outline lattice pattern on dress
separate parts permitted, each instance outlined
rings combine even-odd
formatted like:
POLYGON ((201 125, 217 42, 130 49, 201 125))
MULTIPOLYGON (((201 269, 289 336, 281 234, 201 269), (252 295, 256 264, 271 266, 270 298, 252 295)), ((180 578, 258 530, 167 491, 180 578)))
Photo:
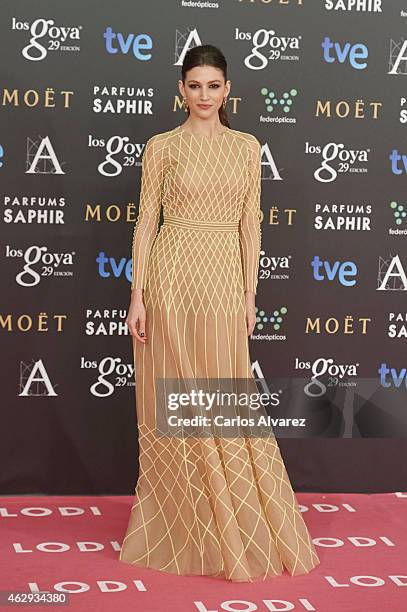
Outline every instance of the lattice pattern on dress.
POLYGON ((149 256, 158 230, 161 205, 165 216, 166 212, 188 218, 193 213, 195 219, 205 222, 212 221, 216 222, 239 221, 239 236, 244 279, 244 289, 256 293, 261 239, 261 144, 253 135, 235 130, 228 130, 212 139, 187 133, 179 126, 175 130, 155 135, 147 141, 142 160, 142 174, 138 217, 133 231, 132 254, 132 288, 145 288, 149 256), (191 211, 191 199, 196 207, 191 211), (232 133, 232 142, 227 141, 232 133), (212 181, 215 173, 218 180, 212 181))
POLYGON ((235 581, 251 581, 281 574, 285 566, 291 574, 306 573, 320 563, 299 508, 274 435, 267 438, 192 438, 158 437, 155 431, 157 403, 155 384, 156 378, 253 378, 246 329, 244 289, 256 291, 260 246, 261 145, 253 135, 229 129, 213 138, 195 136, 179 126, 173 130, 152 136, 145 147, 139 214, 133 237, 133 287, 144 288, 147 342, 142 344, 133 339, 136 377, 136 401, 139 436, 140 472, 128 525, 120 554, 120 561, 178 574, 215 576, 235 581), (164 212, 164 223, 157 234, 161 204, 164 212))

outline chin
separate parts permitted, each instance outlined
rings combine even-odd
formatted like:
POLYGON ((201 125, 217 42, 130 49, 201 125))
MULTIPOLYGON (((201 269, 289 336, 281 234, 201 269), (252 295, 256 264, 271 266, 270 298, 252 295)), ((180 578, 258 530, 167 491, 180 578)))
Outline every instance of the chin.
POLYGON ((195 110, 195 113, 201 118, 209 119, 211 116, 216 116, 217 112, 216 108, 215 110, 211 109, 211 111, 207 110, 200 109, 198 106, 195 110))

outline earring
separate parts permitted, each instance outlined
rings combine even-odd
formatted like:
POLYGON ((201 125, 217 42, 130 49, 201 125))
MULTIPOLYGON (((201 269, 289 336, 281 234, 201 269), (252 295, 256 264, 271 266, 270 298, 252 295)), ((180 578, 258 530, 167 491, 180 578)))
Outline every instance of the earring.
POLYGON ((226 107, 227 99, 226 97, 225 97, 222 104, 223 108, 224 108, 226 107))
POLYGON ((189 106, 188 108, 187 100, 184 96, 183 99, 183 105, 188 111, 189 106))

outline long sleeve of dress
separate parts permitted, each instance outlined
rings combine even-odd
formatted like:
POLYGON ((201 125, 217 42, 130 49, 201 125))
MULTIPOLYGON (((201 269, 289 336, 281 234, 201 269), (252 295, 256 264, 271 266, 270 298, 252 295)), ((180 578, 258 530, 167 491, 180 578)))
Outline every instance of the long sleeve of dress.
POLYGON ((251 291, 256 294, 257 290, 258 272, 260 256, 261 240, 261 207, 260 203, 261 197, 261 144, 254 136, 250 144, 249 170, 248 173, 248 187, 245 195, 242 214, 239 227, 240 243, 245 291, 251 291))
POLYGON ((162 143, 154 136, 147 141, 142 158, 142 169, 138 217, 134 228, 132 244, 132 276, 131 289, 145 289, 148 260, 153 243, 157 234, 160 215, 161 199, 164 177, 164 148, 162 143))

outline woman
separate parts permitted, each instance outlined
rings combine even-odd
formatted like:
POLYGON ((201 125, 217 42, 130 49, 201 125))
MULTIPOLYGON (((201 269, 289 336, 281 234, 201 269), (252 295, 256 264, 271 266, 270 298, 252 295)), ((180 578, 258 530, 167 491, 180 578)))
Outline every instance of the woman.
POLYGON ((155 386, 155 380, 208 378, 253 379, 247 340, 255 326, 255 299, 260 249, 261 146, 256 136, 230 128, 225 107, 230 88, 224 55, 213 45, 202 45, 191 49, 185 56, 179 88, 188 112, 188 119, 176 128, 151 136, 143 154, 140 206, 132 244, 132 294, 127 323, 133 338, 136 374, 136 398, 139 438, 140 472, 128 526, 120 553, 120 561, 182 575, 209 575, 235 581, 251 581, 281 574, 286 566, 291 575, 306 573, 320 563, 297 504, 275 437, 198 437, 157 436, 156 423, 160 409, 155 386), (164 222, 157 236, 161 205, 164 213, 164 222))

